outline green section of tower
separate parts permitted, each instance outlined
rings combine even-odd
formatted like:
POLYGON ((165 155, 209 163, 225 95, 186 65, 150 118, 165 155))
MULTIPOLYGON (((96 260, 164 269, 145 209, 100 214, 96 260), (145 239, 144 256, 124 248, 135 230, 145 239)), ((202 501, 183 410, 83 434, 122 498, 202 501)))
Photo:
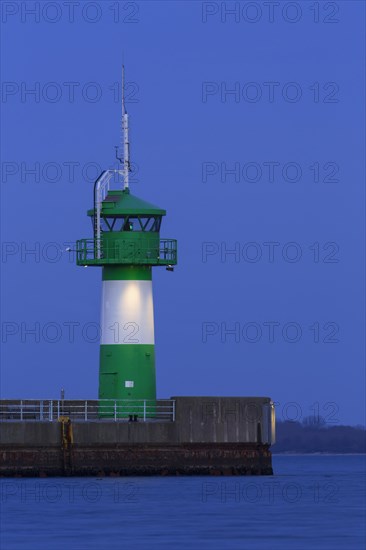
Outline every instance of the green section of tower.
MULTIPOLYGON (((101 204, 100 215, 101 228, 98 239, 96 231, 94 231, 94 239, 81 239, 76 242, 76 260, 78 265, 85 266, 134 265, 164 266, 175 265, 177 261, 177 243, 175 239, 160 239, 160 229, 162 218, 166 214, 165 210, 146 202, 131 194, 128 188, 123 190, 110 190, 101 204)), ((95 229, 96 210, 92 209, 87 212, 92 220, 95 229)))
POLYGON ((102 279, 105 280, 152 280, 152 268, 149 266, 122 265, 124 266, 104 266, 102 273, 102 279))
MULTIPOLYGON (((145 416, 154 416, 156 395, 155 354, 154 345, 134 344, 120 344, 116 345, 100 345, 99 399, 110 400, 124 400, 119 402, 116 417, 126 417, 133 413, 143 417, 144 412, 143 405, 140 400, 146 400, 145 416)), ((99 411, 99 416, 114 416, 114 402, 107 402, 101 403, 99 411)))
MULTIPOLYGON (((144 200, 130 193, 129 187, 122 190, 110 190, 106 198, 102 204, 102 216, 127 216, 155 215, 162 216, 166 215, 166 210, 144 200)), ((95 210, 91 209, 86 213, 90 216, 93 216, 95 210)))

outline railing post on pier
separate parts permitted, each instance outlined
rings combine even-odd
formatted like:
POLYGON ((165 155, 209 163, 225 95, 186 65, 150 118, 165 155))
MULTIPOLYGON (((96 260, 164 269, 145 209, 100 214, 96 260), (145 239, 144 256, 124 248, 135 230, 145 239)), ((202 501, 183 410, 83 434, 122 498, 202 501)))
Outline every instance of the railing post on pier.
POLYGON ((144 400, 143 411, 143 419, 145 423, 146 420, 146 400, 144 400))
POLYGON ((87 406, 87 401, 85 401, 84 415, 84 419, 86 422, 88 418, 87 415, 88 411, 87 406))
POLYGON ((40 420, 43 421, 43 414, 44 410, 43 401, 42 399, 40 402, 40 420))
POLYGON ((20 419, 22 422, 23 418, 23 402, 21 399, 20 404, 20 419))
POLYGON ((53 402, 51 399, 49 402, 49 421, 51 421, 52 423, 53 417, 53 402))
POLYGON ((172 420, 174 423, 175 419, 175 400, 173 400, 172 403, 172 420))
POLYGON ((60 402, 61 401, 57 400, 57 420, 60 416, 60 402))
POLYGON ((117 404, 115 399, 114 404, 114 421, 116 421, 117 417, 117 404))

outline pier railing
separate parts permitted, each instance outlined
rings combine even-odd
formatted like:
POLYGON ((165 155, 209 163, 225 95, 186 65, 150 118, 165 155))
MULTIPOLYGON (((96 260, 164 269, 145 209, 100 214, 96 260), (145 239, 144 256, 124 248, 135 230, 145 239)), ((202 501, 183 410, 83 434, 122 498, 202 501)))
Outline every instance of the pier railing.
POLYGON ((175 422, 175 400, 146 400, 126 399, 120 400, 104 399, 102 400, 0 400, 0 422, 22 421, 57 421, 62 417, 66 417, 73 421, 113 421, 136 422, 175 422))

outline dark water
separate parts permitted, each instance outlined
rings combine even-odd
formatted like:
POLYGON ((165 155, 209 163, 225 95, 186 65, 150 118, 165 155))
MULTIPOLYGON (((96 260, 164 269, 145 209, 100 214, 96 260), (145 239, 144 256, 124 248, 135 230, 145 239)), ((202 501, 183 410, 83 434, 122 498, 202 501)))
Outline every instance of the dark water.
POLYGON ((274 457, 275 477, 177 477, 141 478, 1 479, 1 550, 25 549, 34 550, 151 549, 183 549, 307 550, 366 549, 365 538, 365 456, 278 456, 274 457))

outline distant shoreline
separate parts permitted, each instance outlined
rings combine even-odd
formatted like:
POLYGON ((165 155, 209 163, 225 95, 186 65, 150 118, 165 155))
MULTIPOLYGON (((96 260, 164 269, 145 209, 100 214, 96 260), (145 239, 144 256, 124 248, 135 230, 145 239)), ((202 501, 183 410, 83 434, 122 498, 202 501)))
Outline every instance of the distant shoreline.
POLYGON ((366 429, 362 426, 329 425, 321 418, 315 419, 311 417, 304 419, 303 423, 290 421, 281 421, 276 423, 276 441, 272 447, 272 451, 273 455, 281 454, 292 455, 366 455, 366 429))
POLYGON ((274 450, 272 450, 272 455, 275 456, 287 456, 291 455, 302 456, 317 456, 321 455, 326 456, 366 456, 366 453, 362 452, 357 453, 353 452, 337 452, 331 453, 333 452, 309 452, 283 451, 277 452, 274 450))

